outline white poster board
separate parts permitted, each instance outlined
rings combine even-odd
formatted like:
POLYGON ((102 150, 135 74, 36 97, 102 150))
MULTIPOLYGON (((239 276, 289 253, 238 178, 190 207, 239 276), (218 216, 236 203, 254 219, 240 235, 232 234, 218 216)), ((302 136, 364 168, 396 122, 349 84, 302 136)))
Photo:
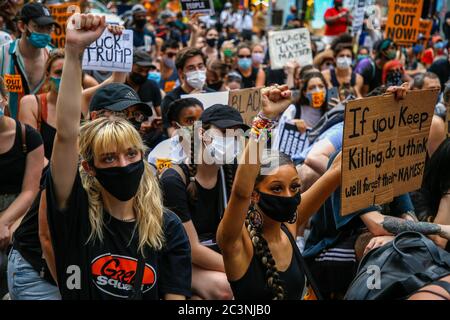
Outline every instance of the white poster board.
POLYGON ((203 106, 205 110, 211 106, 215 104, 222 104, 226 105, 228 104, 229 96, 229 91, 222 91, 224 92, 220 92, 202 93, 192 94, 182 95, 181 98, 195 98, 202 102, 203 106))
POLYGON ((271 65, 272 69, 282 69, 289 61, 293 60, 297 62, 302 66, 312 64, 313 60, 311 46, 310 33, 308 29, 304 28, 297 29, 287 30, 273 32, 269 32, 269 48, 271 65))
POLYGON ((106 29, 101 37, 84 50, 82 66, 83 70, 117 71, 120 72, 130 72, 132 68, 133 58, 133 30, 124 30, 121 35, 114 35, 106 29))

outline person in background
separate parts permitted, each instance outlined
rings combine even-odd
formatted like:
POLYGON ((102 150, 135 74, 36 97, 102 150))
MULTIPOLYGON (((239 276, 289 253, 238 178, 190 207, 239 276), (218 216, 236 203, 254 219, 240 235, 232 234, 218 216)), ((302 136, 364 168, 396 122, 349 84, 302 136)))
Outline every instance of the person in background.
POLYGON ((329 69, 334 68, 335 64, 334 54, 332 50, 328 49, 320 53, 315 56, 313 62, 314 66, 321 71, 324 71, 329 69))
POLYGON ((398 60, 391 60, 386 63, 383 68, 382 77, 382 84, 386 87, 395 86, 399 86, 403 84, 405 82, 407 82, 406 77, 405 79, 406 76, 403 64, 398 60))
POLYGON ((240 44, 237 49, 237 58, 236 62, 237 66, 236 71, 242 76, 243 82, 243 88, 248 88, 259 87, 264 86, 265 82, 265 74, 263 70, 258 68, 252 67, 252 51, 250 47, 245 44, 240 44))
POLYGON ((263 67, 264 62, 265 58, 265 51, 263 46, 259 44, 255 44, 252 48, 252 67, 255 68, 262 69, 263 67))
POLYGON ((347 8, 343 8, 343 0, 334 0, 334 7, 330 8, 325 11, 324 18, 326 24, 323 39, 324 44, 331 44, 334 39, 341 34, 347 32, 347 28, 352 18, 347 8))
POLYGON ((234 71, 228 73, 225 78, 224 84, 228 90, 237 90, 242 89, 242 76, 238 73, 234 71))
POLYGON ((251 41, 252 39, 253 31, 253 21, 252 12, 247 8, 241 5, 239 9, 241 9, 235 15, 235 21, 234 28, 240 32, 240 34, 241 38, 245 41, 251 41))
POLYGON ((290 9, 290 13, 286 16, 285 25, 288 25, 290 22, 291 21, 297 18, 298 14, 298 11, 295 5, 291 5, 290 9))
POLYGON ((133 46, 135 50, 143 50, 154 55, 156 52, 156 42, 155 35, 146 27, 147 23, 147 11, 143 5, 137 4, 132 7, 131 11, 133 18, 133 28, 130 30, 133 30, 133 46))
POLYGON ((420 61, 419 57, 422 53, 424 49, 423 44, 419 43, 418 43, 410 47, 406 48, 406 57, 405 72, 410 76, 415 76, 416 74, 423 73, 427 70, 426 69, 422 63, 420 61))
POLYGON ((220 14, 220 22, 224 28, 232 27, 234 24, 234 18, 232 14, 232 5, 230 2, 226 2, 223 9, 220 14))
POLYGON ((175 64, 175 58, 179 50, 179 42, 172 40, 168 40, 170 41, 165 41, 161 49, 162 56, 161 57, 160 68, 161 74, 160 89, 167 93, 173 90, 177 85, 178 79, 178 75, 177 70, 175 64))
POLYGON ((442 30, 445 36, 446 41, 447 40, 450 40, 450 11, 447 11, 445 15, 444 20, 442 26, 442 30))
POLYGON ((202 52, 206 57, 208 62, 216 59, 220 59, 220 52, 218 49, 219 34, 216 28, 209 28, 206 32, 206 46, 202 48, 202 52))
POLYGON ((227 89, 225 85, 225 78, 229 71, 230 67, 226 64, 219 60, 215 59, 207 63, 207 74, 206 72, 207 80, 207 87, 215 91, 226 91, 227 89))
POLYGON ((429 48, 425 50, 422 56, 421 61, 425 66, 426 68, 430 68, 434 61, 445 54, 445 48, 447 47, 448 41, 444 41, 440 35, 437 35, 433 36, 431 41, 432 47, 429 48))
POLYGON ((436 59, 427 71, 432 72, 438 76, 441 84, 441 88, 444 88, 446 83, 450 78, 450 47, 448 42, 447 44, 447 55, 438 59, 436 59))
POLYGON ((7 255, 12 242, 12 236, 35 199, 39 191, 41 175, 44 167, 44 149, 42 139, 38 132, 33 128, 5 115, 8 102, 7 92, 2 79, 0 78, 0 199, 0 292, 2 299, 5 294, 5 287, 7 282, 11 299, 30 299, 37 297, 44 299, 58 298, 58 291, 56 287, 50 285, 39 276, 39 270, 35 270, 21 255, 17 249, 12 250, 8 260, 7 255), (6 264, 8 264, 8 275, 6 279, 6 264))
POLYGON ((370 57, 370 53, 369 48, 368 48, 364 46, 360 46, 358 49, 355 64, 355 66, 362 60, 370 57))
POLYGON ((3 45, 0 49, 1 53, 0 58, 0 64, 2 67, 0 74, 3 78, 16 77, 20 77, 20 88, 10 91, 8 99, 10 115, 16 119, 20 111, 19 106, 20 101, 23 96, 29 94, 38 94, 43 92, 43 85, 45 81, 45 64, 48 58, 49 53, 52 49, 51 43, 51 34, 56 23, 50 13, 48 9, 41 4, 36 2, 24 4, 20 12, 17 27, 21 33, 21 37, 3 45))

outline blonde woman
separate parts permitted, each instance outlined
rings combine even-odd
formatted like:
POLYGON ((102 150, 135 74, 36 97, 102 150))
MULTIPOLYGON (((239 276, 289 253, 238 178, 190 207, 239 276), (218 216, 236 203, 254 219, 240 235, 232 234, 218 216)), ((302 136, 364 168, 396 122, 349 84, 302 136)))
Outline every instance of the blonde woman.
MULTIPOLYGON (((57 104, 56 126, 57 130, 47 183, 48 221, 54 248, 58 285, 63 299, 182 299, 190 295, 191 277, 191 264, 189 243, 181 222, 173 213, 164 209, 158 184, 147 163, 143 161, 144 146, 138 132, 126 120, 118 118, 100 118, 84 124, 80 130, 81 82, 81 58, 85 47, 100 37, 106 26, 104 18, 90 14, 75 14, 68 22, 65 50, 66 54, 57 104)), ((120 27, 110 27, 111 33, 121 33, 120 27)))

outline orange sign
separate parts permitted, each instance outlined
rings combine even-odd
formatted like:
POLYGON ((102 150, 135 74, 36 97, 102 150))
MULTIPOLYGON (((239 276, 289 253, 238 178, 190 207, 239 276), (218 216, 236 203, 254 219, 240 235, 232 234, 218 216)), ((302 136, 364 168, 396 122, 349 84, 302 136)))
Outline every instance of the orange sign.
POLYGON ((420 19, 419 28, 419 34, 422 34, 424 37, 424 41, 428 41, 430 39, 432 26, 432 20, 428 19, 420 19))
POLYGON ((80 5, 79 1, 70 2, 50 5, 48 5, 51 14, 57 23, 58 25, 55 26, 55 30, 52 34, 52 42, 53 46, 60 48, 64 48, 65 44, 66 28, 66 23, 68 19, 72 14, 73 12, 68 9, 72 6, 79 6, 80 5))
POLYGON ((23 88, 21 76, 19 75, 17 75, 5 74, 4 78, 4 82, 6 87, 6 89, 8 92, 19 93, 23 92, 23 88))
POLYGON ((421 11, 422 13, 423 0, 411 0, 407 1, 403 0, 393 0, 389 1, 388 16, 385 37, 393 40, 397 45, 411 45, 416 43, 419 34, 421 11))

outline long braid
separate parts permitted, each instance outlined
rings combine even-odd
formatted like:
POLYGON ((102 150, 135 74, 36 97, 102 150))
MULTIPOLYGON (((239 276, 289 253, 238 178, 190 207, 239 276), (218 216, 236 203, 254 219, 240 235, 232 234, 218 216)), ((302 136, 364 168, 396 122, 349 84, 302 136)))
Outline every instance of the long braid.
POLYGON ((197 172, 197 168, 195 150, 194 146, 195 140, 195 136, 193 133, 191 136, 190 164, 188 164, 188 167, 189 175, 187 178, 187 190, 189 197, 189 201, 192 205, 196 202, 197 198, 197 190, 195 180, 195 176, 197 172))
POLYGON ((284 300, 288 296, 282 280, 280 279, 278 270, 277 270, 275 261, 272 255, 267 243, 262 234, 262 221, 261 214, 252 206, 247 214, 246 225, 248 231, 254 248, 254 253, 260 260, 263 265, 266 269, 266 281, 268 286, 272 292, 274 300, 284 300))
POLYGON ((237 166, 233 164, 227 164, 223 166, 225 176, 226 190, 228 197, 231 193, 231 192, 235 176, 237 168, 237 166))

